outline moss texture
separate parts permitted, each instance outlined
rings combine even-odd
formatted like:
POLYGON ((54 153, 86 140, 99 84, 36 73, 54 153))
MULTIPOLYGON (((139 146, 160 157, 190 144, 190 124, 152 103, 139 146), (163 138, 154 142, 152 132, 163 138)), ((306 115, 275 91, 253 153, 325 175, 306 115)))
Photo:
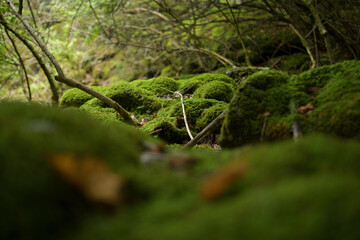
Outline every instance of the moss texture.
POLYGON ((305 133, 320 132, 328 133, 343 137, 351 137, 360 138, 360 111, 359 107, 360 99, 360 61, 346 61, 334 65, 326 66, 305 72, 298 77, 294 79, 294 84, 298 89, 303 90, 302 94, 296 93, 298 106, 304 105, 310 102, 314 105, 315 109, 310 113, 304 116, 299 117, 303 129, 305 133), (319 88, 314 91, 314 86, 319 88))
MULTIPOLYGON (((68 90, 63 94, 59 105, 62 107, 79 107, 89 100, 93 98, 92 96, 79 89, 75 88, 73 88, 68 90)), ((98 86, 91 86, 92 89, 101 93, 106 89, 106 87, 98 86)))
POLYGON ((230 102, 231 99, 233 95, 234 89, 235 88, 231 85, 220 81, 212 81, 200 87, 194 92, 193 96, 194 98, 198 98, 213 99, 226 102, 230 102))
POLYGON ((120 235, 123 239, 229 239, 329 239, 357 239, 360 235, 359 226, 360 195, 357 190, 360 186, 360 168, 359 161, 360 157, 359 142, 351 141, 340 141, 327 136, 312 136, 300 140, 296 145, 292 141, 228 152, 198 151, 194 154, 198 160, 186 177, 172 178, 161 166, 165 163, 155 164, 155 168, 141 171, 138 181, 143 181, 144 187, 152 189, 153 193, 145 204, 128 207, 114 216, 108 217, 100 216, 87 219, 80 230, 66 239, 81 239, 98 238, 113 239, 120 235), (211 202, 201 201, 201 193, 206 182, 211 182, 217 175, 232 174, 232 170, 244 164, 248 166, 242 176, 232 177, 230 181, 223 183, 225 191, 211 202))
POLYGON ((2 190, 0 194, 0 235, 2 239, 52 239, 57 235, 65 233, 67 229, 74 228, 82 218, 96 211, 74 187, 61 179, 50 167, 48 160, 53 155, 70 154, 74 156, 90 156, 98 158, 109 166, 115 172, 123 174, 129 169, 138 166, 139 151, 147 137, 138 130, 125 125, 117 126, 105 125, 99 121, 92 120, 87 114, 66 110, 45 108, 37 105, 28 105, 16 103, 0 103, 0 110, 0 180, 2 190))
MULTIPOLYGON (((186 112, 187 119, 190 129, 191 129, 197 132, 201 131, 205 123, 209 123, 214 119, 206 119, 205 114, 203 119, 200 120, 203 113, 208 109, 217 105, 224 110, 227 106, 227 103, 211 99, 192 98, 190 99, 185 99, 184 104, 186 112), (201 126, 197 125, 197 121, 203 121, 201 126)), ((182 106, 180 100, 169 107, 163 108, 158 112, 158 118, 165 117, 176 117, 183 118, 182 106)))
POLYGON ((303 134, 319 132, 350 138, 360 138, 360 112, 359 108, 360 90, 360 61, 352 60, 321 67, 307 71, 299 75, 288 77, 282 73, 274 71, 264 71, 255 73, 242 82, 236 92, 233 100, 230 104, 230 109, 222 129, 221 144, 226 147, 232 147, 257 142, 261 139, 265 141, 292 137, 292 125, 295 119, 299 123, 303 134), (313 105, 313 109, 309 109, 302 113, 295 111, 309 104, 313 105), (291 114, 290 107, 292 101, 296 107, 291 114), (265 119, 265 113, 270 116, 265 119))
POLYGON ((154 94, 170 94, 172 93, 167 90, 169 90, 173 92, 177 90, 178 85, 177 81, 172 78, 166 77, 156 77, 158 78, 154 78, 147 80, 136 80, 131 82, 130 85, 138 87, 140 87, 143 89, 145 89, 154 94))
POLYGON ((205 84, 206 84, 213 81, 218 81, 226 83, 232 85, 236 84, 235 83, 233 79, 223 74, 215 74, 205 73, 193 77, 181 80, 178 80, 179 86, 178 88, 181 92, 186 93, 194 93, 197 89, 205 84))
POLYGON ((289 112, 289 103, 292 96, 292 92, 287 83, 289 76, 285 73, 273 70, 265 70, 253 74, 240 84, 231 103, 230 102, 229 110, 223 125, 220 140, 221 145, 225 147, 231 147, 259 141, 261 137, 261 134, 265 119, 273 119, 285 115, 289 112))
POLYGON ((145 124, 142 128, 142 129, 145 133, 152 134, 152 137, 153 136, 157 137, 166 142, 170 144, 176 143, 181 144, 181 143, 185 143, 190 140, 190 138, 186 130, 187 129, 183 127, 179 128, 177 126, 177 121, 178 121, 176 117, 164 117, 160 118, 156 118, 145 124))

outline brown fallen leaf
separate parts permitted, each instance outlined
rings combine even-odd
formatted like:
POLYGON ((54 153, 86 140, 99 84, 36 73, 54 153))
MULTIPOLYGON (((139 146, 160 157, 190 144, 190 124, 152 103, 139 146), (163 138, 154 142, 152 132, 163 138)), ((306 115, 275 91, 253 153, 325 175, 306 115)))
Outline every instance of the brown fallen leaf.
POLYGON ((310 101, 309 103, 304 106, 299 107, 297 110, 297 112, 302 114, 304 115, 311 111, 315 109, 315 108, 310 101))
POLYGON ((259 120, 261 118, 270 116, 270 112, 266 111, 268 112, 264 112, 263 114, 259 114, 257 117, 259 120))
POLYGON ((48 156, 48 161, 53 169, 58 173, 60 177, 77 188, 81 192, 82 192, 87 199, 93 202, 102 204, 113 207, 119 206, 124 200, 124 191, 126 184, 126 180, 122 178, 117 174, 111 171, 106 164, 99 159, 93 156, 79 156, 71 153, 65 154, 52 154, 48 156))
POLYGON ((317 93, 321 91, 321 88, 314 86, 310 86, 309 88, 308 86, 308 91, 315 93, 317 93))
POLYGON ((183 154, 180 155, 176 155, 171 157, 169 161, 169 168, 176 171, 185 172, 195 165, 195 164, 198 160, 198 159, 192 156, 191 156, 183 154))
POLYGON ((248 163, 241 159, 233 162, 225 166, 207 179, 205 181, 200 189, 200 196, 203 201, 207 202, 212 201, 220 197, 225 194, 228 189, 230 188, 233 183, 242 178, 248 169, 248 163))

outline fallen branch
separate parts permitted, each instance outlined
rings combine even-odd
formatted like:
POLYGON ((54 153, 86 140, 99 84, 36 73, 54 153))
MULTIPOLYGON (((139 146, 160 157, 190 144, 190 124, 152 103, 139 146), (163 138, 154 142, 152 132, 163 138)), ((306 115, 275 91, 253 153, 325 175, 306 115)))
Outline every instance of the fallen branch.
POLYGON ((191 148, 194 146, 211 132, 222 122, 224 115, 225 117, 226 110, 225 110, 217 117, 206 127, 190 141, 186 144, 184 145, 183 149, 187 148, 191 148))

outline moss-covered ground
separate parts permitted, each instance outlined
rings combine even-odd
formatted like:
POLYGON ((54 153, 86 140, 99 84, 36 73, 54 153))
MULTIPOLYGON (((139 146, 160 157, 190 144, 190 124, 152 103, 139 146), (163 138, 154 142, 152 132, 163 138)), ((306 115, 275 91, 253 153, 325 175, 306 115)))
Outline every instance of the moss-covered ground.
POLYGON ((360 143, 355 140, 338 139, 325 135, 316 135, 304 137, 295 143, 291 140, 275 143, 223 151, 200 149, 189 151, 164 150, 161 145, 134 128, 119 124, 105 124, 73 109, 64 110, 24 104, 2 103, 0 107, 0 143, 2 147, 0 151, 1 166, 0 171, 1 192, 0 197, 0 236, 4 239, 128 239, 298 239, 356 239, 360 237, 359 225, 360 195, 358 190, 360 186, 360 143))
POLYGON ((139 120, 140 128, 125 125, 115 111, 96 99, 75 89, 68 90, 63 96, 60 108, 20 103, 0 103, 0 110, 0 239, 68 239, 72 240, 93 239, 180 239, 360 239, 360 209, 360 143, 359 139, 360 113, 360 66, 358 61, 347 61, 338 64, 320 67, 295 76, 275 70, 256 71, 238 81, 221 74, 205 74, 176 79, 165 77, 129 82, 119 81, 108 87, 93 87, 98 91, 119 103, 135 118, 139 120), (221 113, 228 110, 223 125, 214 130, 213 135, 220 134, 220 144, 225 150, 219 151, 205 145, 200 145, 192 150, 180 150, 189 139, 184 124, 182 105, 179 97, 173 95, 177 91, 183 94, 188 123, 193 135, 199 132, 221 113), (303 136, 296 141, 292 140, 294 123, 298 124, 303 136))

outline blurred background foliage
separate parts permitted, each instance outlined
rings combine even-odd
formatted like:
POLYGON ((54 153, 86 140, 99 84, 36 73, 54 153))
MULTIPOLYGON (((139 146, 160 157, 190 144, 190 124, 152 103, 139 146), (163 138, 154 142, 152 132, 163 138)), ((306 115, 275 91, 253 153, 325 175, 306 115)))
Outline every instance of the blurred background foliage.
MULTIPOLYGON (((27 1, 13 1, 16 7, 23 6, 22 14, 36 30, 64 69, 68 77, 89 85, 106 85, 121 80, 147 79, 158 76, 168 76, 177 77, 184 74, 196 74, 206 72, 217 72, 224 73, 230 68, 236 66, 264 66, 295 73, 317 66, 348 59, 359 59, 360 53, 359 32, 360 28, 359 11, 359 2, 355 0, 329 0, 319 1, 297 0, 156 0, 71 0, 25 0, 27 1)), ((33 100, 47 102, 51 100, 51 91, 45 76, 36 60, 24 45, 11 33, 7 34, 2 23, 0 31, 0 99, 28 99, 31 91, 33 100), (15 53, 14 42, 17 47, 21 57, 15 53), (26 68, 21 68, 21 58, 26 68)), ((0 10, 6 22, 27 39, 32 42, 21 24, 10 11, 5 1, 1 1, 0 10)), ((58 90, 61 94, 66 87, 58 83, 58 90)), ((51 65, 46 61, 51 72, 51 65)))

